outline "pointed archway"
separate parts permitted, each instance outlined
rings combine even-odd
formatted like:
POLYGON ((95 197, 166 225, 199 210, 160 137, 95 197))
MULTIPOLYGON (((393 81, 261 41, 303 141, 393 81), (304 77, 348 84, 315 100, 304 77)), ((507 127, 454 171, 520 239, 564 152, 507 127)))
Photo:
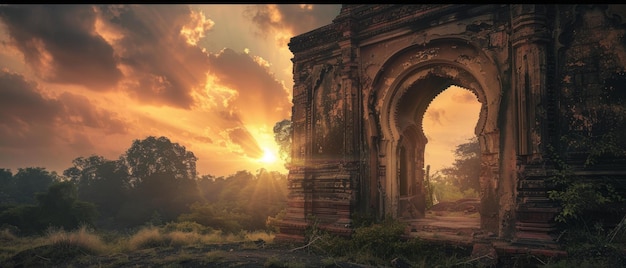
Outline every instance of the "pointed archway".
POLYGON ((496 68, 488 57, 464 40, 433 40, 426 46, 413 46, 397 52, 387 60, 374 80, 371 101, 375 103, 374 107, 378 125, 378 167, 379 181, 383 194, 379 196, 383 211, 379 214, 401 218, 405 217, 420 218, 425 214, 424 170, 424 150, 427 142, 422 125, 426 110, 435 97, 450 86, 455 85, 468 89, 476 96, 481 105, 479 120, 475 128, 481 147, 481 209, 481 228, 498 233, 499 216, 498 218, 499 205, 496 197, 494 183, 497 184, 499 135, 497 124, 500 98, 500 85, 497 77, 484 75, 488 73, 496 74, 496 68))

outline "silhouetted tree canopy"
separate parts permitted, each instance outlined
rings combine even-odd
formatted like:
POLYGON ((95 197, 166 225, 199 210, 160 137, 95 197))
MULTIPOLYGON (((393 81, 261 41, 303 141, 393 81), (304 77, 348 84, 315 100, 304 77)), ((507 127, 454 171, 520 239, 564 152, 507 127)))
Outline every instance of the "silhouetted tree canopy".
POLYGON ((11 195, 13 200, 18 204, 28 203, 33 205, 36 201, 34 197, 36 193, 47 191, 48 187, 59 180, 59 178, 56 172, 50 172, 41 167, 29 167, 27 168, 19 168, 17 173, 13 176, 14 190, 11 195))
POLYGON ((119 158, 127 168, 133 185, 139 183, 144 179, 154 174, 167 174, 171 175, 176 179, 196 179, 196 163, 197 159, 194 154, 178 143, 173 143, 166 137, 162 136, 158 138, 150 136, 142 140, 134 140, 130 148, 119 158))
POLYGON ((97 211, 94 204, 78 200, 76 187, 71 181, 65 181, 52 184, 47 191, 38 193, 35 196, 37 200, 37 205, 25 204, 15 206, 0 213, 0 222, 17 227, 21 231, 25 234, 41 233, 50 227, 56 227, 69 230, 78 228, 81 224, 92 225, 97 215, 97 211))
POLYGON ((74 166, 66 169, 63 173, 70 181, 77 185, 78 191, 78 199, 93 203, 96 205, 100 213, 101 217, 106 218, 114 217, 120 209, 123 203, 127 202, 130 188, 129 177, 127 173, 127 168, 119 161, 108 160, 101 156, 94 155, 87 157, 78 157, 72 161, 74 166))

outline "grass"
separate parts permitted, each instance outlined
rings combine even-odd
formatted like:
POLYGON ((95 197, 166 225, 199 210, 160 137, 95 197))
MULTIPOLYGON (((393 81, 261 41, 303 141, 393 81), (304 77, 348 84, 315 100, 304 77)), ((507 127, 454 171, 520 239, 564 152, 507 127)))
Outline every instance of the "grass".
MULTIPOLYGON (((237 234, 225 234, 219 231, 192 223, 174 223, 159 227, 147 226, 129 234, 122 234, 115 232, 97 232, 84 226, 74 231, 51 229, 41 236, 28 236, 22 237, 7 229, 0 230, 0 267, 41 267, 50 266, 73 267, 110 267, 129 266, 143 262, 160 267, 176 267, 213 264, 232 261, 231 251, 260 249, 266 244, 272 243, 274 236, 265 232, 241 232, 237 234)), ((391 220, 356 228, 352 239, 333 236, 316 229, 309 230, 309 239, 318 237, 303 250, 309 253, 317 253, 323 265, 332 266, 342 262, 379 266, 388 266, 393 258, 400 257, 413 267, 467 267, 473 264, 468 262, 471 249, 463 247, 457 247, 434 244, 415 238, 411 239, 401 238, 406 226, 399 222, 391 220)), ((578 239, 587 243, 576 243, 574 248, 566 248, 571 254, 570 258, 558 260, 540 260, 533 256, 517 256, 511 260, 515 267, 522 267, 526 264, 543 267, 594 267, 599 265, 609 267, 624 261, 626 230, 609 237, 613 243, 606 243, 606 236, 594 240, 586 236, 578 239)), ((264 267, 306 267, 305 263, 298 260, 284 260, 282 255, 265 258, 264 267)))
MULTIPOLYGON (((67 231, 60 229, 50 229, 42 236, 19 236, 9 229, 0 229, 0 267, 25 266, 37 266, 64 265, 68 260, 76 265, 98 267, 102 266, 89 263, 95 258, 108 259, 108 266, 113 267, 129 262, 129 253, 139 253, 147 258, 154 258, 159 257, 153 249, 159 248, 177 250, 176 256, 165 256, 160 264, 175 264, 189 261, 192 256, 184 250, 188 248, 201 248, 206 245, 241 242, 242 248, 258 248, 257 242, 261 239, 266 243, 272 243, 274 235, 263 232, 242 232, 238 234, 225 234, 219 231, 193 223, 185 222, 181 223, 173 223, 160 227, 146 226, 131 234, 122 234, 115 232, 97 232, 86 227, 71 231, 67 231)), ((211 263, 224 257, 224 251, 210 251, 198 261, 211 263)))
POLYGON ((94 234, 91 230, 84 226, 73 232, 67 232, 63 230, 48 230, 46 239, 48 244, 56 247, 63 248, 70 248, 75 247, 87 252, 96 254, 101 253, 107 250, 107 246, 103 242, 98 235, 94 234))

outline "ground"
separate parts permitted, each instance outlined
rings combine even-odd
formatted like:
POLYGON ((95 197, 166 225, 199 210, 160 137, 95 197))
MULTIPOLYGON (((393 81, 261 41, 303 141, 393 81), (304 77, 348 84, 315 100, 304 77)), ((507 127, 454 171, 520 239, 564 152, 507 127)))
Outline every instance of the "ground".
POLYGON ((362 265, 337 261, 332 258, 309 253, 307 249, 293 250, 298 247, 285 244, 269 244, 265 245, 258 243, 243 242, 217 245, 208 245, 171 248, 154 248, 134 251, 128 254, 98 255, 93 255, 74 249, 66 249, 61 253, 58 249, 54 250, 47 246, 32 249, 21 252, 6 260, 0 260, 0 267, 369 267, 362 265))

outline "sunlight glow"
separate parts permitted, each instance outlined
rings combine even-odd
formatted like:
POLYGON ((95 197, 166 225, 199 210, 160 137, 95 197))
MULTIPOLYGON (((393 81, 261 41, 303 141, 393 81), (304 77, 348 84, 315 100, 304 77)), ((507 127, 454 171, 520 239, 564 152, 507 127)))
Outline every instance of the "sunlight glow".
POLYGON ((276 162, 278 159, 276 155, 271 150, 267 148, 263 148, 264 152, 264 155, 257 161, 270 164, 276 162))
POLYGON ((454 151, 457 145, 467 142, 468 139, 475 136, 475 129, 480 113, 481 105, 478 101, 475 95, 468 90, 457 86, 451 86, 435 98, 428 107, 423 118, 423 129, 428 141, 425 150, 425 165, 430 165, 432 173, 451 165, 454 161, 454 151))
POLYGON ((187 43, 192 46, 196 46, 198 41, 205 36, 206 31, 207 31, 213 27, 215 23, 211 19, 207 19, 202 11, 196 11, 192 10, 190 16, 190 20, 188 24, 183 26, 180 32, 186 39, 187 43))

